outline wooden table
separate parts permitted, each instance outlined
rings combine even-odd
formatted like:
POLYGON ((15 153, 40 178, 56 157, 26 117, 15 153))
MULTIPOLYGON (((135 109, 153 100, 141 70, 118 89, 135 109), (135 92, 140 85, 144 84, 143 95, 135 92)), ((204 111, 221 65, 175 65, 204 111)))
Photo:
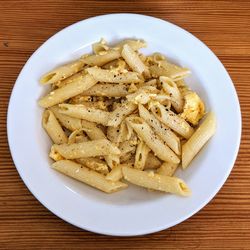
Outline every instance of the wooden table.
POLYGON ((249 125, 250 119, 250 1, 166 1, 162 0, 146 1, 53 1, 20 1, 0 0, 0 249, 148 249, 250 249, 250 129, 249 125), (8 147, 6 131, 6 115, 9 97, 18 74, 28 58, 40 45, 56 32, 73 23, 86 18, 102 14, 118 12, 128 12, 146 14, 165 19, 178 25, 189 31, 207 44, 221 60, 231 75, 240 98, 243 122, 243 132, 240 152, 233 170, 226 183, 214 199, 196 215, 184 222, 174 227, 164 231, 145 236, 124 238, 102 236, 79 229, 59 219, 39 203, 27 189, 20 178, 12 161, 8 147))

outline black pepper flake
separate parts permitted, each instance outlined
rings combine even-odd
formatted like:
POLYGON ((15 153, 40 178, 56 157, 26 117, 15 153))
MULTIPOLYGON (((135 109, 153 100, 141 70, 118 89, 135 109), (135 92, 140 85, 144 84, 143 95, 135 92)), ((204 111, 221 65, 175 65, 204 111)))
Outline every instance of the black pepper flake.
POLYGON ((118 134, 119 130, 119 128, 117 131, 118 134))

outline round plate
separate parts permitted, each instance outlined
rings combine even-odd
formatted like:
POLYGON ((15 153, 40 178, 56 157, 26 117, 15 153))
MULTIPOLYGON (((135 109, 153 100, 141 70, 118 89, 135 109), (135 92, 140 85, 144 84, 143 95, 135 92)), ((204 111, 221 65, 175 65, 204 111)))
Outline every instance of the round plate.
POLYGON ((129 236, 147 234, 168 228, 182 222, 205 206, 216 194, 227 178, 234 164, 240 144, 241 128, 241 115, 237 95, 230 77, 219 60, 202 42, 186 31, 168 22, 153 17, 131 14, 113 14, 91 18, 72 25, 64 29, 45 42, 29 59, 22 70, 15 84, 10 100, 8 112, 8 137, 11 153, 17 169, 20 175, 28 188, 41 203, 57 216, 74 225, 93 232, 110 235, 129 236), (64 176, 50 168, 51 161, 48 156, 51 143, 41 125, 42 110, 37 104, 37 100, 46 93, 47 89, 39 84, 38 80, 44 73, 61 64, 79 57, 83 54, 91 52, 91 45, 101 38, 105 38, 108 42, 113 43, 128 38, 144 39, 148 44, 148 48, 142 50, 143 53, 161 52, 174 62, 191 69, 193 75, 187 79, 188 83, 205 101, 207 110, 212 110, 217 116, 217 130, 215 135, 202 150, 186 171, 178 170, 177 176, 184 179, 192 190, 192 196, 185 198, 174 195, 149 191, 132 185, 126 190, 113 194, 105 194, 86 185, 64 176))

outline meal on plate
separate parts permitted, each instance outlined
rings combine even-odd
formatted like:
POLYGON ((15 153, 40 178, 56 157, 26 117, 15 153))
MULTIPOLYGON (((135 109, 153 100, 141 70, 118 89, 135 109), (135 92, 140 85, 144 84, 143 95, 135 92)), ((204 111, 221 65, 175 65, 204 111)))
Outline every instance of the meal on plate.
POLYGON ((45 109, 42 119, 42 124, 53 143, 49 155, 54 161, 51 168, 107 193, 111 193, 127 188, 128 182, 152 190, 162 191, 187 196, 192 193, 184 181, 179 178, 173 176, 177 168, 181 166, 183 170, 187 168, 192 160, 215 132, 216 122, 214 114, 210 112, 206 114, 204 103, 197 93, 193 91, 186 85, 184 78, 191 73, 189 69, 171 63, 164 55, 157 53, 150 55, 145 55, 139 52, 139 49, 146 47, 146 42, 139 40, 125 40, 111 47, 103 39, 92 45, 93 54, 84 55, 79 59, 50 71, 40 79, 41 84, 51 86, 50 92, 39 100, 39 105, 45 109))

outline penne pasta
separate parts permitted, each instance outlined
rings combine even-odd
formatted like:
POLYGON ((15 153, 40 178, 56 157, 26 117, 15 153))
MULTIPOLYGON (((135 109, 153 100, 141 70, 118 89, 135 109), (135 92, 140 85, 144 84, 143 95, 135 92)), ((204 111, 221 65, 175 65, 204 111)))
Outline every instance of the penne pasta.
POLYGON ((132 48, 132 50, 136 51, 140 49, 141 48, 145 48, 147 45, 145 41, 141 40, 133 40, 127 39, 129 40, 124 40, 121 42, 117 44, 116 44, 115 48, 120 49, 118 50, 122 50, 122 49, 124 46, 126 44, 132 48))
POLYGON ((98 96, 115 97, 124 97, 129 94, 128 91, 128 86, 120 84, 97 84, 95 85, 89 89, 83 92, 81 95, 92 96, 98 96))
POLYGON ((180 140, 171 130, 171 129, 162 123, 153 115, 142 105, 139 105, 139 115, 151 126, 153 130, 163 141, 165 143, 178 155, 180 155, 181 149, 180 144, 180 140))
POLYGON ((127 95, 127 100, 136 104, 146 104, 152 100, 156 98, 157 98, 159 91, 155 87, 149 86, 145 86, 143 87, 142 87, 138 90, 135 92, 131 94, 127 95))
POLYGON ((155 117, 160 121, 166 125, 180 135, 187 139, 190 138, 194 131, 192 127, 182 118, 167 108, 165 109, 166 108, 162 105, 158 103, 151 107, 151 110, 155 117))
POLYGON ((72 104, 68 104, 64 103, 66 104, 59 104, 59 112, 62 114, 68 115, 68 116, 76 118, 83 119, 93 122, 95 122, 99 123, 103 125, 107 125, 109 120, 109 112, 108 112, 98 109, 90 107, 87 107, 81 104, 74 105, 72 104))
POLYGON ((155 174, 152 172, 148 173, 144 171, 139 170, 124 166, 122 168, 122 172, 125 179, 126 180, 133 184, 144 187, 150 189, 155 190, 172 193, 183 196, 188 196, 192 193, 188 187, 183 180, 179 179, 179 178, 160 175, 159 174, 155 174))
POLYGON ((210 112, 202 123, 196 130, 191 137, 182 147, 182 168, 185 169, 196 155, 207 142, 214 134, 216 129, 216 118, 214 114, 210 112))
POLYGON ((144 169, 156 169, 160 167, 162 163, 152 152, 149 152, 149 153, 146 160, 145 164, 144 169))
POLYGON ((185 96, 190 90, 190 89, 187 85, 183 79, 181 80, 175 81, 176 84, 182 95, 185 96))
POLYGON ((117 165, 119 166, 115 166, 106 176, 106 179, 112 181, 117 182, 115 181, 119 181, 123 176, 122 173, 122 169, 121 165, 117 165))
POLYGON ((104 67, 101 68, 109 70, 116 71, 119 73, 127 73, 125 72, 129 71, 129 67, 124 60, 120 58, 121 59, 117 59, 110 62, 102 66, 104 67))
POLYGON ((117 50, 108 50, 107 52, 106 50, 104 54, 94 55, 92 55, 85 57, 81 59, 83 63, 84 63, 90 66, 103 66, 103 65, 108 63, 109 62, 119 58, 121 55, 119 51, 117 50))
POLYGON ((89 141, 89 138, 84 134, 83 133, 83 129, 79 129, 81 130, 76 130, 71 133, 68 138, 68 144, 71 144, 80 142, 84 142, 89 141))
POLYGON ((180 161, 179 159, 171 149, 160 140, 158 136, 154 133, 150 127, 142 118, 138 117, 130 117, 125 119, 128 123, 134 130, 137 134, 139 138, 144 141, 147 145, 161 160, 175 163, 179 163, 180 161))
POLYGON ((173 176, 173 175, 175 172, 178 166, 178 164, 171 163, 167 162, 165 162, 157 169, 157 173, 161 175, 169 176, 173 176))
POLYGON ((183 111, 184 101, 182 96, 177 86, 174 81, 167 77, 161 76, 159 79, 165 92, 170 95, 171 99, 171 102, 176 112, 179 113, 183 111))
POLYGON ((61 125, 71 131, 80 130, 82 126, 82 123, 80 119, 71 117, 60 113, 59 111, 59 107, 58 106, 54 106, 49 108, 49 110, 51 110, 59 121, 61 125))
POLYGON ((93 51, 96 55, 105 53, 106 51, 110 49, 109 46, 108 46, 106 41, 102 38, 101 38, 99 42, 97 42, 92 45, 92 49, 93 51))
POLYGON ((130 72, 122 73, 116 72, 109 70, 102 69, 97 67, 92 67, 85 70, 96 80, 96 81, 110 83, 136 83, 141 81, 141 80, 136 72, 130 72))
POLYGON ((38 101, 39 105, 45 109, 42 120, 42 125, 54 143, 49 153, 49 157, 55 161, 52 167, 65 174, 107 193, 118 191, 128 186, 120 181, 122 178, 134 184, 153 190, 157 190, 186 196, 191 193, 186 184, 180 179, 173 176, 180 162, 184 170, 196 155, 215 132, 216 123, 214 114, 210 113, 196 130, 193 129, 205 115, 205 105, 200 96, 189 88, 183 79, 190 74, 190 69, 170 63, 162 53, 154 53, 148 56, 138 50, 147 46, 145 41, 133 39, 126 39, 111 47, 103 38, 92 45, 93 54, 85 54, 79 59, 55 69, 42 76, 40 80, 42 84, 51 84, 49 93, 38 101))
POLYGON ((66 85, 75 81, 80 81, 84 75, 87 75, 82 71, 79 72, 71 76, 66 78, 66 79, 58 81, 58 82, 53 83, 56 87, 60 88, 66 85))
POLYGON ((136 137, 136 140, 126 141, 125 141, 121 143, 120 142, 119 148, 121 152, 120 157, 122 157, 129 153, 134 153, 136 151, 137 139, 136 137))
POLYGON ((127 184, 120 182, 113 182, 108 180, 101 174, 87 168, 83 166, 72 161, 66 160, 61 160, 63 161, 58 161, 52 164, 52 168, 66 175, 84 183, 88 185, 98 189, 104 192, 109 193, 116 192, 123 189, 127 188, 127 184))
POLYGON ((132 163, 132 161, 134 165, 134 152, 129 152, 121 156, 120 157, 120 162, 121 164, 128 163, 132 163))
POLYGON ((143 74, 147 76, 149 76, 149 70, 147 66, 143 63, 137 53, 127 44, 126 43, 123 47, 121 54, 124 59, 128 65, 129 65, 132 70, 142 75, 143 74))
MULTIPOLYGON (((83 129, 91 140, 98 140, 102 139, 106 140, 106 136, 102 130, 94 123, 89 122, 84 120, 82 120, 82 127, 83 129)), ((119 164, 120 162, 119 156, 115 154, 111 154, 111 152, 109 155, 105 155, 104 158, 108 165, 111 169, 115 166, 119 164)))
POLYGON ((99 140, 95 140, 79 143, 69 144, 71 145, 65 144, 59 144, 61 145, 56 144, 52 145, 53 149, 66 159, 76 159, 80 158, 89 157, 103 156, 111 154, 120 154, 120 150, 115 146, 111 144, 111 142, 106 139, 101 139, 99 140))
POLYGON ((47 108, 53 106, 79 94, 88 89, 97 83, 97 82, 93 77, 89 75, 84 75, 80 80, 74 81, 60 88, 56 89, 52 91, 47 95, 39 100, 38 102, 41 107, 47 108))
POLYGON ((102 160, 94 157, 88 157, 84 158, 81 158, 74 160, 78 163, 89 168, 98 172, 102 174, 107 174, 109 172, 107 164, 102 160))
POLYGON ((49 136, 54 143, 59 144, 65 143, 69 140, 68 139, 60 124, 59 123, 56 118, 52 111, 48 110, 45 110, 43 114, 42 123, 43 127, 46 131, 49 136))
POLYGON ((135 158, 135 162, 134 167, 137 169, 143 170, 145 166, 148 155, 150 151, 150 149, 142 140, 138 145, 136 149, 135 158))
POLYGON ((82 60, 78 60, 62 66, 61 66, 47 73, 41 77, 40 82, 42 84, 51 84, 62 80, 78 72, 83 68, 84 64, 82 60))
POLYGON ((180 80, 186 77, 190 74, 190 70, 186 68, 182 68, 178 66, 165 61, 162 61, 160 66, 154 65, 150 66, 149 69, 152 76, 155 77, 165 76, 170 78, 176 81, 180 80))
POLYGON ((125 102, 119 107, 118 107, 110 114, 109 119, 107 123, 108 126, 111 126, 116 127, 120 125, 124 118, 132 113, 137 107, 137 105, 131 102, 127 102, 129 101, 125 102))

